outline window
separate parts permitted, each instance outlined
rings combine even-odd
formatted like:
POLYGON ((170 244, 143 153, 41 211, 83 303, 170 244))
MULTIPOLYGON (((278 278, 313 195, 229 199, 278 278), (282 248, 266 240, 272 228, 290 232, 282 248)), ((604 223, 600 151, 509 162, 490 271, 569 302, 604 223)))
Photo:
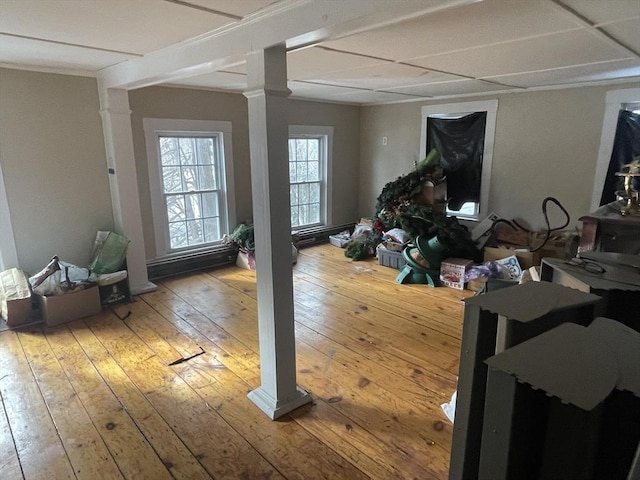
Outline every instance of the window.
MULTIPOLYGON (((419 158, 424 158, 428 152, 428 139, 429 119, 442 119, 461 120, 468 116, 485 112, 486 116, 484 122, 484 134, 481 138, 479 157, 480 158, 478 175, 480 182, 478 199, 473 201, 466 201, 455 208, 451 205, 447 205, 447 214, 456 216, 463 219, 476 220, 483 218, 488 214, 488 202, 492 159, 498 101, 493 100, 489 101, 466 102, 451 104, 423 106, 422 111, 422 125, 419 158)), ((454 175, 447 179, 449 188, 452 181, 465 182, 463 178, 456 179, 454 175)), ((458 188, 464 188, 464 183, 454 186, 458 188)))
POLYGON ((616 130, 620 110, 628 110, 633 112, 637 112, 640 101, 640 90, 636 88, 609 91, 606 96, 606 104, 597 163, 594 179, 590 212, 596 210, 599 206, 606 180, 613 149, 616 130))
POLYGON ((148 155, 154 226, 156 237, 156 255, 161 256, 175 252, 200 248, 218 244, 225 233, 229 233, 231 222, 230 194, 232 182, 231 167, 231 122, 143 119, 148 155))
POLYGON ((328 171, 330 163, 333 127, 289 126, 289 169, 291 221, 292 228, 303 228, 327 224, 328 200, 328 171))

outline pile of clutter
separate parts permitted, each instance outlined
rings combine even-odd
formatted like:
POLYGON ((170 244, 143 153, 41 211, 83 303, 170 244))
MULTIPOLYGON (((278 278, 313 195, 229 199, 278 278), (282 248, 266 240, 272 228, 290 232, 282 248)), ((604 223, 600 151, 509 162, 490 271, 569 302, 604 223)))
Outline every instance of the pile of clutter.
POLYGON ((115 286, 127 278, 127 270, 122 268, 129 242, 125 237, 114 232, 98 231, 91 255, 92 260, 87 268, 80 267, 59 259, 56 254, 43 269, 29 277, 20 268, 12 268, 0 273, 0 314, 10 328, 21 326, 39 319, 33 315, 32 305, 34 299, 38 305, 42 319, 49 325, 54 325, 100 312, 101 306, 124 300, 129 294, 115 286), (110 286, 113 288, 99 289, 110 286))
POLYGON ((418 235, 414 238, 401 228, 393 228, 382 232, 378 238, 373 221, 363 218, 356 224, 352 235, 347 231, 330 237, 330 243, 347 249, 346 256, 362 258, 375 252, 379 264, 401 270, 396 278, 396 283, 416 283, 434 286, 446 286, 458 289, 467 289, 477 292, 487 291, 539 279, 539 268, 542 257, 569 258, 575 255, 578 233, 570 230, 556 231, 549 235, 545 232, 531 232, 520 229, 515 230, 495 214, 491 214, 479 227, 480 233, 474 229, 472 237, 483 254, 482 263, 470 258, 451 256, 452 250, 440 240, 440 235, 418 235), (351 247, 355 252, 348 252, 351 247))

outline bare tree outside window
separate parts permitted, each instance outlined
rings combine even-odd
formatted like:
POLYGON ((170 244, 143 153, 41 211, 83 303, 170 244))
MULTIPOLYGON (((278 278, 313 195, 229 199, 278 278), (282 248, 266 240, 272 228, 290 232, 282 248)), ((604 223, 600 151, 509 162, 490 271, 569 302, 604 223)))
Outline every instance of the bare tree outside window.
POLYGON ((178 249, 215 242, 221 239, 222 234, 220 208, 220 153, 219 136, 200 137, 159 136, 159 142, 162 184, 168 220, 170 249, 178 249))
POLYGON ((321 184, 322 138, 292 137, 289 141, 289 167, 291 210, 291 221, 292 227, 298 227, 316 225, 321 223, 321 184))

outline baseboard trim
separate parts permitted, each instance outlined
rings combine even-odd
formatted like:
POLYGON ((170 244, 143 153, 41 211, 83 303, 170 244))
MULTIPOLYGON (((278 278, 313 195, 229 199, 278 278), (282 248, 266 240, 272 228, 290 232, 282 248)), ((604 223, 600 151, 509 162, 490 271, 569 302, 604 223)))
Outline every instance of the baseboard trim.
MULTIPOLYGON (((147 261, 148 278, 152 281, 183 274, 191 273, 206 269, 219 268, 235 264, 238 252, 237 248, 229 246, 222 246, 211 250, 158 259, 147 261)), ((329 236, 346 230, 353 231, 354 223, 316 227, 295 231, 294 242, 298 249, 329 242, 329 236)))
POLYGON ((182 274, 190 273, 205 269, 222 267, 235 264, 238 251, 238 249, 233 247, 226 247, 210 251, 197 253, 171 258, 154 260, 147 263, 148 278, 151 280, 156 280, 182 274))

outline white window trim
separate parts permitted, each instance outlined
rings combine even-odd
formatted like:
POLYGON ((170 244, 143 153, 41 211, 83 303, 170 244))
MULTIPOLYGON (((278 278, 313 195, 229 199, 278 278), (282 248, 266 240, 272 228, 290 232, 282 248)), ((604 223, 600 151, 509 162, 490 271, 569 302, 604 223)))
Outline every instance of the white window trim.
POLYGON ((162 134, 213 134, 222 133, 222 146, 224 154, 224 183, 221 187, 226 198, 226 210, 223 221, 223 226, 229 233, 236 223, 232 143, 232 122, 225 121, 144 118, 143 122, 149 174, 150 191, 156 250, 156 258, 169 257, 173 255, 180 255, 186 252, 210 249, 212 245, 198 246, 176 250, 170 250, 166 207, 162 202, 162 180, 158 147, 158 137, 162 134))
POLYGON ((489 210, 489 198, 492 164, 495 136, 498 100, 493 100, 455 103, 449 104, 423 106, 421 110, 422 121, 421 125, 420 148, 418 159, 424 158, 426 154, 427 135, 427 119, 431 116, 436 116, 439 114, 458 114, 468 112, 487 112, 485 131, 483 158, 483 165, 481 177, 481 185, 480 206, 479 211, 477 216, 459 216, 459 218, 467 220, 477 220, 487 217, 489 210))
MULTIPOLYGON (((306 136, 315 137, 324 136, 326 139, 326 160, 322 168, 323 178, 321 184, 321 190, 322 210, 321 214, 325 225, 332 225, 332 174, 333 140, 334 127, 329 126, 293 125, 289 125, 289 137, 294 136, 306 136)), ((312 228, 315 226, 307 226, 305 227, 291 227, 295 229, 303 231, 307 228, 312 228)))
POLYGON ((606 97, 606 104, 604 116, 598 157, 594 178, 590 211, 595 211, 599 206, 609 165, 611 158, 615 136, 619 111, 622 104, 628 103, 632 103, 640 101, 640 88, 635 88, 631 89, 627 89, 608 91, 606 97))
POLYGON ((1 164, 0 166, 0 225, 3 225, 0 229, 0 271, 18 266, 17 252, 10 214, 1 164))

